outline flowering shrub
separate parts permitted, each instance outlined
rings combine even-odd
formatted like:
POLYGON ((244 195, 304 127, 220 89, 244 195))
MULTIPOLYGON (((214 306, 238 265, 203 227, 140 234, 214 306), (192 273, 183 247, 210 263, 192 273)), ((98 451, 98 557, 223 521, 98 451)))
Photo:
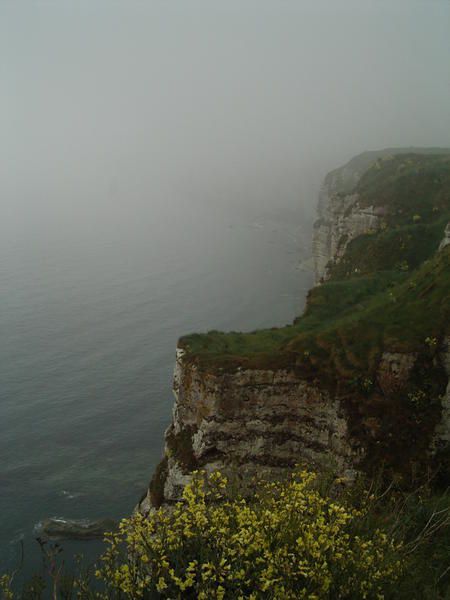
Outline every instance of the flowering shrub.
POLYGON ((5 575, 0 576, 0 588, 1 596, 2 600, 13 600, 14 596, 11 587, 12 580, 12 576, 8 574, 3 574, 5 575))
POLYGON ((314 485, 315 475, 304 471, 294 475, 287 483, 262 483, 250 500, 239 497, 232 499, 226 494, 227 479, 217 472, 209 476, 196 472, 192 483, 185 488, 182 502, 169 509, 162 507, 146 518, 139 514, 122 521, 119 533, 108 535, 108 548, 103 557, 97 574, 109 591, 107 597, 149 598, 248 599, 267 599, 382 598, 384 589, 398 578, 402 570, 398 545, 378 528, 367 535, 358 535, 357 525, 364 512, 322 496, 314 485))

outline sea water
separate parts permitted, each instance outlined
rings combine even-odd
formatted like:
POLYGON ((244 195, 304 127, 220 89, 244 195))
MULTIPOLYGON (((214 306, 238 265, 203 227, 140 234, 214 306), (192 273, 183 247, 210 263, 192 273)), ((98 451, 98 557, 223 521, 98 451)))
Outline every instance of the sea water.
MULTIPOLYGON (((141 496, 163 451, 163 434, 170 421, 173 402, 171 383, 176 343, 181 334, 212 329, 245 330, 286 324, 301 312, 313 276, 298 265, 306 256, 310 226, 295 217, 295 206, 290 211, 226 210, 201 205, 173 211, 146 211, 144 215, 91 224, 78 222, 31 230, 21 235, 2 236, 0 274, 1 296, 0 333, 0 571, 18 566, 22 543, 25 549, 25 575, 40 566, 35 526, 46 517, 81 518, 118 518, 129 514, 141 496)), ((63 543, 66 552, 79 552, 89 556, 97 552, 98 543, 63 543)))

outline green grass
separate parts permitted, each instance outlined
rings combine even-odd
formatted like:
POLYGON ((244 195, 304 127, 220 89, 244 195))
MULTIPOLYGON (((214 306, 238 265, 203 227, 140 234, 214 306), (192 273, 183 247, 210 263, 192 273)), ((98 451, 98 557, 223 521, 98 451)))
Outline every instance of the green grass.
POLYGON ((450 211, 443 214, 439 212, 439 218, 428 224, 423 223, 402 225, 384 230, 374 235, 368 234, 357 237, 348 244, 344 258, 336 264, 330 266, 330 274, 332 279, 340 279, 352 276, 356 273, 361 275, 373 273, 381 270, 402 271, 408 271, 416 268, 437 251, 446 225, 450 220, 450 211))
POLYGON ((430 222, 434 220, 436 213, 440 213, 450 210, 450 155, 425 155, 409 154, 393 156, 390 160, 378 161, 367 170, 361 178, 354 191, 359 195, 359 202, 361 206, 386 207, 386 221, 391 227, 410 223, 414 216, 419 216, 422 222, 430 222))
POLYGON ((206 334, 194 334, 181 339, 180 344, 201 367, 226 369, 241 367, 253 368, 286 367, 304 368, 307 372, 320 367, 325 375, 336 371, 341 376, 354 377, 359 373, 373 371, 380 353, 385 349, 409 351, 424 349, 426 337, 440 337, 449 329, 450 315, 450 253, 448 247, 414 271, 380 271, 373 274, 331 281, 310 291, 306 313, 293 324, 283 328, 265 329, 248 333, 212 331, 206 334))
POLYGON ((450 156, 406 154, 380 159, 365 173, 355 188, 361 205, 386 206, 384 227, 376 233, 363 235, 350 242, 343 258, 338 264, 330 266, 330 281, 309 291, 306 312, 291 325, 245 333, 211 331, 205 334, 194 334, 181 338, 179 343, 187 352, 188 360, 194 360, 204 369, 268 368, 295 367, 312 376, 353 378, 360 373, 373 371, 381 352, 388 349, 422 350, 426 336, 441 336, 448 330, 450 295, 449 255, 447 250, 436 254, 446 225, 450 218, 450 156))

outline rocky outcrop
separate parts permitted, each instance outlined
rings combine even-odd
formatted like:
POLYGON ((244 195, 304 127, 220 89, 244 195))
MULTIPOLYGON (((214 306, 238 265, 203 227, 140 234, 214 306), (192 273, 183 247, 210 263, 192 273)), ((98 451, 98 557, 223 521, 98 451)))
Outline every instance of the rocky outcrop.
MULTIPOLYGON (((184 351, 178 348, 174 379, 175 404, 172 423, 166 433, 165 453, 167 466, 163 482, 152 482, 163 487, 161 497, 167 503, 179 498, 193 468, 218 469, 239 480, 241 489, 251 482, 254 476, 275 479, 281 477, 299 462, 318 467, 326 465, 345 477, 352 478, 354 474, 353 466, 358 457, 358 448, 349 443, 346 419, 336 398, 316 384, 307 382, 292 370, 239 370, 229 373, 207 373, 200 371, 194 363, 185 360, 184 351)), ((150 488, 149 497, 143 502, 147 507, 152 493, 150 488)))
POLYGON ((362 234, 378 230, 382 222, 383 208, 365 207, 360 207, 358 195, 354 191, 363 174, 378 160, 389 158, 403 149, 387 149, 381 151, 364 153, 354 158, 342 167, 333 171, 327 175, 319 193, 318 212, 318 218, 314 225, 313 240, 313 253, 315 282, 319 283, 327 278, 327 267, 331 261, 337 262, 344 254, 347 244, 353 239, 362 234))
MULTIPOLYGON (((423 149, 413 148, 390 148, 378 151, 365 152, 351 159, 346 165, 333 171, 327 175, 319 193, 318 218, 314 225, 313 238, 313 256, 315 280, 316 284, 327 279, 328 275, 327 266, 332 262, 338 262, 342 257, 349 242, 362 234, 377 231, 383 223, 383 218, 386 213, 386 207, 360 206, 358 195, 355 190, 359 181, 366 171, 373 165, 378 166, 398 154, 421 154, 448 153, 448 149, 433 148, 423 149)), ((450 243, 450 230, 447 229, 447 237, 443 240, 442 245, 450 243)))
POLYGON ((67 519, 59 517, 45 519, 45 520, 37 524, 35 531, 42 539, 49 540, 86 540, 103 539, 107 532, 115 531, 118 526, 118 522, 108 518, 95 521, 84 519, 67 519))
POLYGON ((342 257, 349 242, 362 234, 378 231, 381 225, 384 212, 381 207, 370 207, 360 208, 358 201, 358 194, 343 195, 335 191, 333 179, 325 182, 320 192, 321 200, 320 204, 319 219, 314 223, 313 246, 314 269, 316 284, 327 278, 327 267, 331 261, 338 262, 342 257))
MULTIPOLYGON (((393 434, 390 419, 398 419, 397 427, 405 424, 400 415, 386 417, 391 398, 408 390, 418 357, 415 353, 384 352, 380 358, 374 390, 368 394, 365 407, 356 421, 348 406, 343 406, 339 395, 325 388, 317 381, 308 381, 294 370, 247 370, 242 368, 232 372, 207 372, 202 370, 178 348, 174 377, 175 400, 172 423, 166 432, 164 458, 139 506, 141 512, 147 512, 154 506, 179 500, 186 484, 190 482, 193 470, 222 471, 244 493, 251 493, 255 478, 274 480, 281 479, 299 463, 317 470, 329 469, 345 480, 352 481, 360 470, 365 470, 366 451, 369 446, 395 453, 398 435, 393 434)), ((442 416, 437 425, 429 449, 429 457, 450 446, 450 380, 442 400, 442 416)), ((436 360, 445 367, 450 378, 450 339, 443 352, 437 355, 436 360)), ((417 435, 415 424, 411 430, 411 440, 417 435)))

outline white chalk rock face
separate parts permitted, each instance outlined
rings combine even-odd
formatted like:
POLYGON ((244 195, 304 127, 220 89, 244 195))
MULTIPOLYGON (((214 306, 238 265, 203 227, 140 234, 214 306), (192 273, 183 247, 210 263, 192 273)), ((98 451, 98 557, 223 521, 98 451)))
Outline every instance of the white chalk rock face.
POLYGON ((448 222, 444 232, 444 237, 441 242, 439 248, 439 250, 441 250, 445 247, 450 244, 450 222, 448 222))
POLYGON ((307 464, 312 467, 329 466, 345 477, 354 477, 354 463, 360 458, 357 450, 349 444, 346 420, 337 401, 326 391, 300 378, 295 372, 288 370, 240 370, 230 373, 210 373, 198 370, 197 366, 186 359, 183 351, 178 349, 174 376, 175 403, 173 413, 173 421, 166 434, 165 452, 167 464, 164 486, 164 502, 173 502, 179 499, 194 467, 211 471, 218 469, 239 480, 242 488, 251 483, 253 477, 280 478, 298 464, 307 464))
POLYGON ((368 153, 354 158, 346 165, 328 174, 319 193, 318 218, 314 225, 313 240, 313 254, 315 278, 316 284, 327 279, 327 267, 331 261, 338 262, 342 257, 349 242, 360 235, 377 231, 382 224, 383 208, 360 207, 358 194, 354 190, 362 175, 376 159, 382 157, 383 153, 368 153))

